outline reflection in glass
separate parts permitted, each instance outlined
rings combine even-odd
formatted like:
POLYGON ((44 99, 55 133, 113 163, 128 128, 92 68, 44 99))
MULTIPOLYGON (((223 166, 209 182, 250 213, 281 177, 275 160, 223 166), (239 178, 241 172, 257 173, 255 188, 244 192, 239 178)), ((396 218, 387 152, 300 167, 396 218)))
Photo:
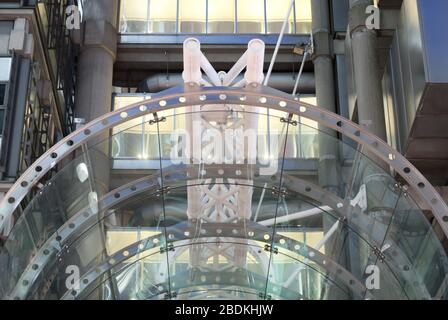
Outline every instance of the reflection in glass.
MULTIPOLYGON (((283 23, 287 12, 288 12, 291 1, 289 0, 267 0, 266 5, 267 23, 268 33, 280 33, 282 28, 283 23)), ((294 33, 294 12, 292 9, 290 14, 285 33, 294 33)))
POLYGON ((150 0, 149 15, 150 13, 149 22, 149 32, 154 33, 175 33, 176 31, 177 0, 150 0))
MULTIPOLYGON (((289 0, 266 0, 266 7, 265 0, 144 0, 122 0, 120 11, 120 32, 125 33, 217 33, 252 33, 257 34, 262 33, 279 33, 281 29, 285 15, 288 10, 290 2, 289 0)), ((291 13, 287 28, 285 33, 311 33, 311 0, 295 0, 295 9, 291 13)))
POLYGON ((235 3, 233 0, 229 1, 217 0, 208 0, 208 33, 235 33, 235 3))
POLYGON ((206 33, 206 0, 179 0, 179 32, 184 33, 206 33))
POLYGON ((265 33, 265 19, 264 4, 264 0, 239 0, 237 3, 237 21, 238 33, 265 33))
POLYGON ((296 27, 296 31, 294 31, 298 34, 309 34, 311 31, 312 25, 311 27, 312 19, 311 0, 295 0, 295 11, 296 27))
POLYGON ((121 32, 136 33, 148 33, 148 0, 121 0, 121 24, 120 28, 121 32))

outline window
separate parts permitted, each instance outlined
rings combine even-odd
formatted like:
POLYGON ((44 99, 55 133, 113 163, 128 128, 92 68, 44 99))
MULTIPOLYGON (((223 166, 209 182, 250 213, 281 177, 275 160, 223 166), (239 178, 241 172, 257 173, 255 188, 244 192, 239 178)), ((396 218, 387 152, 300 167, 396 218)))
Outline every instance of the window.
POLYGON ((154 33, 176 33, 177 0, 150 0, 149 13, 149 32, 154 33))
POLYGON ((182 33, 206 33, 206 0, 179 0, 179 31, 182 33))
POLYGON ((11 21, 0 21, 0 152, 1 150, 3 131, 5 127, 6 109, 8 99, 7 95, 9 86, 8 85, 10 80, 12 63, 12 59, 9 52, 9 46, 10 34, 14 23, 11 21))
POLYGON ((296 33, 301 34, 308 34, 311 32, 312 28, 312 19, 311 0, 295 0, 295 9, 296 29, 296 33))
POLYGON ((9 55, 9 46, 10 34, 13 27, 13 22, 9 21, 0 21, 0 55, 9 55))
POLYGON ((237 19, 238 33, 265 33, 265 23, 264 0, 238 0, 237 5, 237 19))
MULTIPOLYGON (((268 33, 280 33, 287 12, 288 12, 291 1, 289 0, 267 0, 266 3, 267 23, 268 33)), ((292 9, 290 15, 285 33, 294 33, 295 28, 294 17, 294 12, 292 9)))
POLYGON ((0 109, 0 138, 1 138, 3 130, 4 123, 4 119, 5 111, 4 109, 0 109))
POLYGON ((138 33, 148 33, 148 22, 149 18, 148 13, 148 0, 121 0, 121 13, 122 17, 121 24, 121 32, 138 33))
POLYGON ((5 83, 0 83, 0 107, 2 107, 6 106, 6 102, 7 84, 5 83))
POLYGON ((208 33, 235 33, 235 1, 233 0, 224 1, 222 0, 208 0, 208 33))
MULTIPOLYGON (((125 33, 189 33, 193 34, 216 33, 250 33, 255 34, 266 33, 279 33, 281 29, 285 15, 289 8, 290 0, 122 0, 120 12, 120 32, 125 33)), ((311 0, 295 0, 294 9, 291 13, 286 33, 311 33, 311 0)))
POLYGON ((0 81, 7 82, 10 80, 10 76, 12 59, 11 57, 0 57, 0 81))

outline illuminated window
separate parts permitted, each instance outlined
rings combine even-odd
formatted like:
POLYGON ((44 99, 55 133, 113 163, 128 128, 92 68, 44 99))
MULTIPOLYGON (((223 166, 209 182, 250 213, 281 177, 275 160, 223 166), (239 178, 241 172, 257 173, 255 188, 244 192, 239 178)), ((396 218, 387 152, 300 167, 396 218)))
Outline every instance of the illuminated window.
POLYGON ((176 33, 177 0, 122 0, 121 5, 121 20, 120 31, 126 33, 176 33))
MULTIPOLYGON (((251 33, 255 34, 266 33, 280 33, 285 15, 289 8, 290 0, 122 0, 120 11, 120 32, 125 33, 189 33, 193 34, 214 33, 251 33)), ((311 0, 295 0, 294 9, 290 16, 286 33, 309 33, 311 29, 311 0)))
POLYGON ((156 33, 176 33, 177 0, 150 0, 149 15, 150 15, 149 22, 149 32, 156 33))
POLYGON ((235 2, 232 0, 222 1, 224 0, 208 0, 208 33, 235 33, 235 2))
POLYGON ((122 0, 121 3, 121 27, 120 25, 121 32, 136 33, 148 33, 148 20, 149 16, 148 7, 148 0, 122 0))
POLYGON ((296 33, 310 33, 311 31, 312 25, 311 27, 312 21, 311 0, 295 0, 295 5, 296 27, 296 33))
POLYGON ((182 33, 206 33, 206 0, 179 0, 179 31, 182 33))
POLYGON ((238 29, 238 33, 265 33, 265 19, 264 4, 264 0, 238 0, 237 5, 237 16, 238 24, 237 22, 238 29))
MULTIPOLYGON (((288 11, 291 1, 289 0, 267 0, 266 4, 267 6, 266 13, 267 11, 267 21, 268 33, 280 33, 286 14, 288 11)), ((294 13, 292 9, 290 15, 285 33, 294 33, 294 13)))

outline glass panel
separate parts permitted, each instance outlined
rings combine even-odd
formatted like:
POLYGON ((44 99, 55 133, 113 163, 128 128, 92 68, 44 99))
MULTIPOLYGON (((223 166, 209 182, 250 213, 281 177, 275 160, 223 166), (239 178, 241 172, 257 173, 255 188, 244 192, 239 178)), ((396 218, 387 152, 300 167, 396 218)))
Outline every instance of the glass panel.
POLYGON ((177 0, 123 0, 121 3, 121 9, 120 14, 121 18, 120 25, 120 32, 125 33, 176 33, 177 0))
POLYGON ((0 109, 0 138, 3 133, 4 121, 5 110, 4 109, 0 109))
POLYGON ((313 0, 295 0, 295 5, 296 27, 296 33, 301 34, 308 34, 311 32, 312 26, 312 18, 311 1, 313 0))
MULTIPOLYGON (((336 205, 332 208, 320 202, 320 195, 315 200, 295 192, 300 186, 301 182, 295 178, 288 177, 285 171, 284 176, 286 194, 281 197, 275 222, 275 239, 273 246, 276 252, 282 253, 297 260, 297 262, 285 260, 280 254, 272 254, 272 260, 278 258, 278 262, 271 265, 273 269, 270 275, 268 287, 282 287, 282 283, 293 286, 302 296, 298 298, 311 299, 323 298, 328 299, 344 299, 349 296, 355 299, 363 299, 365 291, 356 286, 356 290, 352 289, 353 283, 345 276, 354 269, 347 257, 354 253, 357 258, 360 254, 369 255, 371 251, 369 244, 343 222, 345 218, 336 205), (353 253, 348 236, 351 230, 351 236, 357 239, 357 249, 353 253), (292 268, 293 263, 297 265, 297 269, 292 268), (343 275, 341 267, 347 270, 343 275), (282 265, 279 261, 285 261, 286 265, 282 265)), ((363 284, 364 278, 361 271, 352 275, 363 284)))
POLYGON ((397 276, 407 295, 412 299, 439 299, 444 296, 446 290, 443 285, 448 271, 448 261, 441 244, 424 214, 411 197, 406 192, 400 198, 396 207, 391 225, 390 225, 384 245, 385 260, 397 276))
MULTIPOLYGON (((267 0, 266 3, 267 9, 266 7, 268 33, 280 33, 282 28, 283 23, 291 2, 290 0, 267 0)), ((284 33, 294 33, 294 12, 292 9, 290 14, 287 26, 284 33)))
POLYGON ((221 1, 223 0, 208 0, 208 33, 235 33, 235 1, 233 0, 221 1))
POLYGON ((0 57, 0 81, 7 82, 10 80, 10 76, 11 68, 12 58, 8 57, 0 57))
MULTIPOLYGON (((158 193, 154 194, 140 193, 140 195, 130 200, 122 202, 115 206, 101 213, 101 217, 92 218, 84 228, 79 228, 71 241, 60 244, 67 254, 61 258, 59 264, 63 264, 66 269, 67 260, 78 268, 82 282, 86 277, 90 281, 81 285, 82 292, 77 298, 88 296, 93 288, 93 280, 98 280, 106 276, 111 283, 120 282, 112 274, 116 271, 138 262, 141 274, 129 276, 148 282, 154 281, 151 277, 140 278, 146 273, 160 276, 166 268, 166 254, 160 249, 166 246, 165 235, 163 223, 164 216, 162 199, 158 193), (163 253, 152 259, 141 261, 145 256, 154 252, 163 253), (73 261, 69 253, 79 256, 82 260, 73 261), (153 261, 158 266, 154 269, 153 261), (94 275, 94 279, 86 275, 94 275)), ((116 290, 126 287, 131 279, 127 278, 119 285, 115 284, 113 293, 115 298, 120 297, 116 290)), ((157 282, 167 282, 167 275, 162 275, 162 279, 157 282)), ((61 297, 68 292, 57 293, 61 297)), ((96 295, 101 294, 96 289, 96 295)))
POLYGON ((237 21, 238 33, 265 33, 265 13, 264 0, 238 0, 237 5, 237 21))
POLYGON ((16 224, 2 249, 0 281, 2 296, 57 299, 67 294, 68 267, 77 266, 81 276, 82 298, 123 299, 159 298, 164 299, 212 297, 274 299, 325 299, 400 298, 446 298, 447 257, 425 214, 385 166, 371 159, 351 140, 342 141, 333 133, 295 116, 290 120, 284 112, 256 108, 221 105, 193 107, 194 112, 186 114, 186 108, 161 112, 154 123, 154 115, 130 121, 116 128, 113 135, 77 150, 44 185, 34 189, 35 193, 23 212, 16 211, 16 224), (133 150, 128 146, 137 142, 125 140, 114 146, 117 136, 134 133, 142 138, 142 161, 154 161, 153 169, 126 171, 110 170, 110 149, 133 150), (364 292, 359 290, 359 282, 368 284, 372 267, 379 272, 380 287, 364 292), (181 152, 187 143, 194 140, 200 151, 196 157, 181 152), (194 137, 186 137, 187 129, 199 133, 194 137), (309 147, 305 153, 303 140, 308 140, 309 147), (201 122, 198 130, 195 120, 201 122))
POLYGON ((206 33, 206 0, 179 0, 179 31, 182 33, 206 33))
POLYGON ((6 83, 0 83, 0 106, 2 106, 6 105, 6 90, 7 86, 6 83))
POLYGON ((149 32, 158 33, 176 33, 177 0, 150 0, 150 6, 149 11, 150 15, 149 26, 149 32))
POLYGON ((288 252, 283 253, 282 248, 279 252, 272 255, 270 266, 269 280, 267 290, 268 294, 267 299, 296 300, 342 300, 351 298, 350 291, 342 285, 335 282, 326 275, 324 270, 320 270, 310 261, 306 259, 299 260, 290 256, 288 252))
POLYGON ((146 33, 149 31, 148 28, 149 12, 148 8, 149 0, 121 0, 121 19, 120 32, 127 33, 146 33))
MULTIPOLYGON (((48 256, 41 259, 47 259, 54 248, 54 242, 58 232, 68 232, 77 225, 78 221, 85 223, 84 217, 95 216, 101 214, 104 203, 99 200, 108 192, 107 187, 109 179, 109 147, 112 137, 93 145, 87 150, 79 150, 77 157, 63 167, 38 192, 18 219, 5 244, 4 248, 10 258, 2 276, 10 273, 11 275, 4 279, 9 283, 20 280, 18 278, 27 268, 31 272, 30 259, 48 256), (44 254, 45 250, 49 253, 44 254)), ((6 286, 7 290, 12 290, 13 287, 6 286)))
MULTIPOLYGON (((149 115, 124 123, 123 125, 117 126, 113 129, 114 134, 111 151, 111 155, 114 160, 114 168, 121 169, 148 169, 148 160, 151 160, 151 169, 156 169, 160 167, 158 156, 159 152, 157 149, 158 142, 157 127, 147 125, 153 117, 149 115), (135 161, 130 162, 131 159, 135 161)), ((146 100, 148 96, 123 96, 114 98, 114 110, 116 110, 141 101, 146 100)))
POLYGON ((9 48, 9 46, 10 34, 13 27, 14 22, 12 21, 0 21, 0 55, 10 55, 9 48))
POLYGON ((277 112, 270 116, 262 113, 258 114, 233 110, 229 110, 224 106, 217 106, 211 111, 205 111, 185 114, 179 113, 164 116, 165 120, 160 123, 161 143, 164 172, 170 174, 165 179, 165 185, 171 187, 184 186, 186 179, 196 178, 195 183, 203 183, 206 179, 229 178, 244 183, 249 180, 249 185, 264 187, 278 186, 280 175, 281 161, 285 140, 286 124, 281 122, 281 117, 286 115, 282 112, 277 112), (255 121, 255 128, 242 131, 244 121, 255 121), (193 127, 186 127, 186 123, 193 123, 193 127), (227 109, 222 111, 215 111, 225 107, 227 109), (190 176, 186 177, 186 167, 190 176), (189 134, 193 130, 198 134, 189 134), (179 168, 183 170, 181 175, 179 168))

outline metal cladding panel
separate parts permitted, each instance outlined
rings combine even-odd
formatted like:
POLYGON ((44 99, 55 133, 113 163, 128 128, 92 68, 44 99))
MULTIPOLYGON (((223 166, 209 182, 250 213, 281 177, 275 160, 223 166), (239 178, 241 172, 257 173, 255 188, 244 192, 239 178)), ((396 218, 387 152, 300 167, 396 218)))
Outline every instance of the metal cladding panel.
POLYGON ((433 0, 429 1, 425 0, 418 0, 418 8, 420 19, 420 29, 424 47, 424 55, 426 71, 426 80, 430 83, 448 83, 448 60, 447 56, 448 48, 448 36, 446 24, 447 23, 448 1, 444 0, 433 0))
POLYGON ((335 32, 346 32, 348 22, 349 2, 348 0, 340 0, 338 1, 333 1, 332 5, 333 27, 335 32))

